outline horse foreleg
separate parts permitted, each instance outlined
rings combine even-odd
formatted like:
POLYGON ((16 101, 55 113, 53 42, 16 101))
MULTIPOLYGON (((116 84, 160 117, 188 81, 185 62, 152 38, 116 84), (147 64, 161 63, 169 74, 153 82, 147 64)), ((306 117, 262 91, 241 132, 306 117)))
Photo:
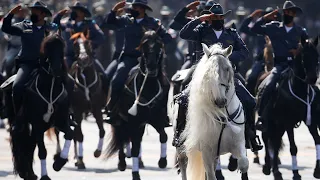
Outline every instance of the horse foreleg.
POLYGON ((121 171, 125 171, 127 166, 125 158, 126 158, 126 154, 124 152, 124 147, 120 147, 119 150, 118 157, 119 155, 118 170, 121 171))
POLYGON ((127 158, 131 158, 131 142, 128 142, 126 145, 126 156, 127 158))
POLYGON ((59 134, 59 130, 56 128, 54 128, 54 130, 57 142, 56 149, 56 154, 54 156, 54 160, 59 156, 61 152, 61 148, 59 134))
POLYGON ((105 131, 103 125, 103 119, 101 109, 100 107, 94 107, 92 112, 94 117, 95 117, 97 125, 98 125, 99 131, 99 140, 97 148, 95 152, 94 153, 94 157, 98 158, 99 157, 100 157, 102 151, 104 138, 105 134, 105 131))
MULTIPOLYGON (((312 124, 309 126, 308 127, 309 131, 311 134, 314 140, 316 148, 316 156, 317 160, 316 162, 316 166, 314 170, 314 174, 313 174, 315 178, 320 179, 320 139, 319 134, 317 129, 318 127, 316 125, 312 124)), ((314 122, 313 120, 312 122, 314 122)))
POLYGON ((178 152, 177 156, 180 170, 182 178, 182 180, 187 180, 187 171, 186 173, 187 167, 188 159, 183 149, 183 147, 177 147, 177 154, 178 152))
POLYGON ((292 166, 293 176, 293 180, 300 180, 301 178, 301 176, 299 174, 297 160, 297 151, 298 151, 294 138, 294 132, 293 128, 291 129, 287 129, 287 133, 290 145, 290 151, 292 158, 292 166))
MULTIPOLYGON (((83 161, 83 135, 81 126, 82 120, 82 113, 76 112, 75 111, 74 116, 76 121, 78 125, 78 126, 75 127, 75 137, 74 135, 75 140, 77 143, 78 149, 77 156, 77 160, 75 165, 76 165, 78 169, 86 169, 85 165, 83 161)), ((75 148, 77 148, 76 146, 75 148)))
POLYGON ((265 164, 263 166, 262 172, 266 175, 270 175, 271 173, 271 159, 269 151, 269 139, 267 133, 263 132, 262 134, 262 138, 265 145, 265 164))
POLYGON ((156 130, 158 131, 161 145, 160 147, 161 149, 160 160, 158 162, 158 166, 163 169, 167 167, 167 141, 168 137, 163 127, 161 130, 156 130))
POLYGON ((131 152, 132 154, 132 172, 133 180, 140 180, 139 167, 139 155, 140 151, 141 143, 145 128, 145 125, 142 125, 144 126, 137 129, 138 130, 133 130, 133 133, 131 134, 132 148, 131 152))
POLYGON ((222 173, 222 171, 220 157, 219 157, 217 161, 216 170, 215 171, 217 180, 224 180, 225 179, 222 173))
POLYGON ((37 137, 37 145, 39 150, 38 151, 38 156, 41 162, 41 180, 50 179, 48 176, 47 172, 46 159, 47 155, 47 151, 44 144, 44 135, 41 133, 39 133, 37 137))
POLYGON ((273 169, 274 179, 277 180, 283 180, 281 172, 279 170, 278 163, 279 153, 282 142, 282 137, 285 131, 284 127, 278 127, 276 126, 273 130, 273 132, 271 136, 271 140, 273 147, 274 154, 274 158, 272 160, 273 169))
POLYGON ((205 170, 206 180, 217 180, 216 175, 215 173, 217 164, 220 157, 214 156, 210 150, 203 150, 202 153, 202 158, 204 165, 203 163, 205 170))

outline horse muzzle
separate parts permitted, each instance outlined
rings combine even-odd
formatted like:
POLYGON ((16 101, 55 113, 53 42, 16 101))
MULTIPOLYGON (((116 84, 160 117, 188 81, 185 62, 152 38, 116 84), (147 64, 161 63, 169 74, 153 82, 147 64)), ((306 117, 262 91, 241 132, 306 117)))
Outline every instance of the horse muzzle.
POLYGON ((216 106, 219 108, 223 108, 227 106, 227 99, 223 98, 218 98, 220 99, 217 99, 214 101, 216 106))

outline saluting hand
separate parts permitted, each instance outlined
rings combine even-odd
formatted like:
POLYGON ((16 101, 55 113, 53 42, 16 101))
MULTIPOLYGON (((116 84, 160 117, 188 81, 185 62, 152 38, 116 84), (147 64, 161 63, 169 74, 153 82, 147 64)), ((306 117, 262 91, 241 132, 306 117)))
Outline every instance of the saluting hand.
POLYGON ((264 19, 269 20, 275 20, 277 16, 278 12, 278 9, 275 10, 263 16, 264 19))
POLYGON ((258 9, 254 11, 250 16, 250 17, 255 18, 261 17, 263 12, 263 10, 262 9, 258 9))
POLYGON ((112 9, 112 11, 116 12, 121 8, 125 7, 126 3, 126 1, 124 1, 126 0, 122 1, 116 4, 112 9))
POLYGON ((69 9, 67 7, 66 9, 61 10, 57 13, 62 16, 63 16, 69 12, 69 9))
POLYGON ((204 22, 205 21, 210 21, 214 18, 215 14, 205 14, 201 16, 200 17, 200 21, 204 22))
POLYGON ((187 9, 191 10, 195 10, 198 8, 196 7, 200 5, 200 1, 194 1, 196 2, 192 2, 186 6, 187 9))
POLYGON ((11 9, 9 13, 12 14, 17 14, 20 10, 21 12, 21 8, 22 6, 20 4, 16 6, 12 9, 11 9))

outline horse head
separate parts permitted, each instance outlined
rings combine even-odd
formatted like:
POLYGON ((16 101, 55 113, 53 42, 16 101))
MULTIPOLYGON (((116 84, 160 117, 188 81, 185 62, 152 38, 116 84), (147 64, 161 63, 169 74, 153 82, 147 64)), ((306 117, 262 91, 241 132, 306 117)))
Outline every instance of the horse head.
POLYGON ((87 30, 86 31, 73 34, 70 39, 71 40, 73 40, 74 50, 75 56, 77 60, 77 66, 83 69, 93 64, 93 53, 91 43, 90 39, 89 41, 90 32, 91 31, 87 30))
POLYGON ((65 44, 60 32, 59 30, 58 32, 52 33, 45 37, 41 45, 41 58, 42 56, 40 63, 42 66, 43 70, 44 70, 49 74, 53 75, 54 77, 58 77, 62 75, 66 70, 66 65, 64 59, 64 50, 65 44))
POLYGON ((158 76, 158 72, 161 67, 162 59, 164 51, 164 47, 163 43, 160 38, 157 34, 157 32, 153 30, 150 30, 145 32, 140 44, 137 50, 141 51, 142 54, 140 62, 140 68, 143 73, 153 77, 158 76))
POLYGON ((218 108, 225 108, 227 104, 227 95, 230 89, 234 88, 233 79, 234 74, 233 69, 231 63, 228 58, 232 53, 233 48, 234 47, 230 46, 224 50, 220 44, 216 44, 210 47, 210 48, 206 45, 202 43, 204 55, 200 61, 196 70, 195 74, 202 74, 203 78, 202 83, 203 85, 199 84, 199 87, 204 86, 203 89, 207 97, 211 99, 218 108))
MULTIPOLYGON (((304 69, 303 70, 304 77, 305 82, 311 85, 315 84, 318 78, 319 57, 319 54, 317 50, 318 41, 318 37, 315 38, 311 40, 305 40, 301 41, 301 46, 298 54, 296 59, 295 57, 295 66, 299 66, 304 69)), ((299 67, 295 67, 295 68, 299 68, 299 67)))

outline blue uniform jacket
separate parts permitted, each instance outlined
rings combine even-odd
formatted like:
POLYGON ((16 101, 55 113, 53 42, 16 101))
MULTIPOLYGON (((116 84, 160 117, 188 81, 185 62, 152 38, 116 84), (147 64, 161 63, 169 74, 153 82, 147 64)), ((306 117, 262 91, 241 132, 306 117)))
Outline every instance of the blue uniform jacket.
POLYGON ((141 56, 141 52, 135 49, 139 46, 145 30, 157 30, 160 25, 160 29, 158 30, 158 34, 162 39, 163 43, 168 44, 172 39, 171 35, 167 32, 167 31, 161 24, 159 20, 148 16, 146 15, 143 20, 139 23, 137 23, 135 19, 127 15, 124 15, 120 17, 117 17, 115 12, 111 11, 106 17, 105 19, 105 23, 110 26, 114 26, 117 29, 123 29, 125 37, 124 50, 124 54, 127 55, 137 57, 141 56))
POLYGON ((56 24, 52 23, 47 23, 43 26, 39 28, 33 24, 30 20, 24 20, 18 23, 12 24, 12 19, 14 15, 12 14, 7 14, 3 21, 2 30, 4 32, 11 35, 16 36, 20 36, 21 38, 21 43, 22 45, 21 50, 19 53, 19 62, 22 63, 33 63, 31 64, 37 63, 40 57, 40 52, 41 44, 44 38, 44 37, 48 35, 50 31, 57 30, 58 30, 58 26, 56 24))
POLYGON ((255 60, 262 60, 262 58, 266 42, 265 40, 265 36, 263 35, 257 34, 251 30, 251 28, 249 26, 253 19, 252 17, 247 17, 243 22, 240 27, 239 31, 246 34, 246 35, 254 37, 255 44, 254 47, 254 53, 257 59, 255 60))
MULTIPOLYGON (((189 9, 185 7, 179 11, 170 24, 170 28, 175 30, 179 31, 188 23, 192 20, 191 18, 187 18, 186 15, 189 11, 191 9, 189 9)), ((196 60, 200 58, 195 54, 199 54, 196 52, 198 52, 196 46, 197 44, 194 42, 188 41, 188 56, 192 56, 192 60, 196 60)), ((197 48, 200 49, 202 48, 197 48)), ((200 52, 202 52, 201 50, 200 52)))
POLYGON ((308 39, 308 35, 305 28, 303 28, 297 25, 294 25, 292 29, 287 33, 285 27, 282 22, 275 21, 268 23, 262 18, 260 18, 251 29, 252 32, 263 35, 268 35, 272 43, 276 59, 278 58, 276 57, 282 58, 286 58, 294 56, 289 52, 292 49, 297 49, 299 45, 300 40, 303 39, 308 39))
POLYGON ((93 50, 98 49, 99 45, 103 44, 105 38, 103 32, 99 27, 94 20, 86 20, 82 22, 80 26, 79 26, 75 23, 76 24, 72 24, 70 20, 65 24, 61 24, 60 21, 62 17, 62 16, 58 14, 54 18, 53 22, 57 24, 58 24, 63 32, 62 35, 66 42, 66 48, 67 48, 66 52, 66 56, 69 56, 74 57, 73 45, 73 41, 70 40, 71 35, 75 33, 82 32, 84 32, 88 27, 89 31, 89 39, 91 40, 92 48, 93 50))
POLYGON ((223 29, 223 31, 219 39, 217 38, 215 33, 213 29, 207 24, 205 23, 201 23, 201 22, 198 18, 191 21, 184 26, 180 33, 180 37, 183 39, 193 41, 199 43, 204 43, 209 46, 217 43, 221 43, 224 48, 226 48, 230 45, 234 46, 233 47, 233 52, 231 56, 229 58, 231 62, 235 65, 236 65, 240 62, 245 60, 248 58, 249 52, 245 44, 235 29, 223 29))

